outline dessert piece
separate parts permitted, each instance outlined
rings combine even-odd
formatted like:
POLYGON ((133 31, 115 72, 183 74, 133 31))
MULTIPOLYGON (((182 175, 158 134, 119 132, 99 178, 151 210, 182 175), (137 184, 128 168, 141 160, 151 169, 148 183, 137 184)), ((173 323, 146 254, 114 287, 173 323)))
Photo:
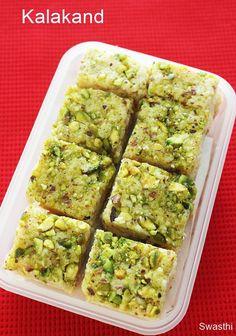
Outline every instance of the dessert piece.
POLYGON ((112 93, 91 89, 80 89, 76 86, 68 88, 63 106, 61 109, 57 120, 53 128, 53 132, 59 139, 75 143, 98 153, 112 157, 113 160, 116 164, 120 159, 123 147, 126 140, 126 135, 132 113, 132 100, 126 98, 122 98, 112 93))
POLYGON ((104 228, 117 234, 136 239, 140 239, 147 242, 168 248, 175 249, 181 246, 184 236, 185 227, 193 208, 193 202, 195 197, 196 189, 193 181, 187 176, 168 172, 157 167, 147 164, 127 159, 123 159, 108 202, 102 216, 104 228))
POLYGON ((78 274, 83 256, 86 249, 90 234, 90 226, 84 222, 66 217, 61 217, 52 214, 35 203, 30 205, 21 217, 13 246, 5 263, 5 269, 16 271, 23 276, 33 278, 57 288, 65 291, 70 292, 75 288, 78 274))
POLYGON ((148 95, 153 96, 159 96, 165 98, 171 98, 181 103, 185 106, 202 109, 211 116, 214 114, 215 104, 217 100, 216 89, 218 84, 218 80, 216 76, 200 71, 196 72, 185 66, 164 62, 154 62, 151 68, 148 90, 148 95))
POLYGON ((142 162, 146 162, 168 170, 173 170, 183 174, 194 175, 199 162, 199 158, 201 151, 201 146, 206 130, 209 115, 203 110, 197 109, 190 107, 185 107, 179 103, 174 101, 157 97, 150 97, 142 101, 136 124, 130 138, 124 154, 124 157, 136 160, 142 162))
POLYGON ((78 85, 81 87, 88 88, 101 89, 106 91, 110 91, 118 95, 139 99, 147 94, 147 85, 148 73, 146 68, 130 57, 124 54, 111 54, 105 51, 94 49, 89 49, 86 53, 82 60, 78 77, 78 85))
POLYGON ((176 262, 176 252, 155 247, 151 245, 135 241, 121 237, 120 238, 113 236, 111 232, 105 232, 101 230, 97 230, 94 242, 86 268, 85 276, 81 286, 87 300, 121 310, 121 311, 142 317, 155 318, 161 311, 164 303, 169 281, 173 274, 176 262))
POLYGON ((30 201, 37 201, 44 207, 55 213, 60 214, 67 215, 87 222, 93 224, 102 206, 103 201, 111 184, 115 169, 110 158, 98 154, 87 149, 85 149, 73 143, 69 143, 53 138, 49 138, 45 143, 43 151, 39 162, 37 166, 33 171, 30 180, 27 194, 30 201))

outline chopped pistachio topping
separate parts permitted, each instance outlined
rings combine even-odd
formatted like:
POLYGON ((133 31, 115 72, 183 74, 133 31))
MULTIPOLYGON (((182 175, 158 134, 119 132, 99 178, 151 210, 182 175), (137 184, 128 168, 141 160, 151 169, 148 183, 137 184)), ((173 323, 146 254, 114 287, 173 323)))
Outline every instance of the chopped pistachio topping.
POLYGON ((193 72, 189 68, 165 62, 155 62, 149 70, 127 55, 115 54, 91 48, 81 61, 77 84, 67 90, 64 102, 52 131, 53 137, 46 140, 39 162, 30 179, 27 195, 31 204, 21 218, 14 243, 5 264, 5 268, 69 292, 75 288, 78 275, 90 234, 90 227, 86 222, 94 226, 111 185, 115 170, 113 163, 119 164, 129 132, 133 110, 138 106, 137 120, 129 141, 108 202, 102 215, 103 225, 109 232, 97 230, 81 288, 88 300, 127 312, 142 317, 157 317, 161 312, 170 280, 176 263, 176 252, 125 238, 139 239, 165 248, 178 249, 183 242, 185 227, 193 208, 196 188, 191 178, 196 170, 203 137, 214 114, 217 98, 216 92, 218 81, 216 77, 202 72, 193 72))
POLYGON ((126 98, 122 98, 112 93, 106 92, 100 90, 86 89, 80 89, 76 86, 68 88, 64 102, 56 122, 53 127, 53 134, 63 141, 73 142, 101 154, 103 154, 111 157, 116 164, 120 159, 124 143, 127 130, 132 112, 132 100, 126 98))
POLYGON ((157 97, 151 97, 142 100, 136 124, 128 143, 124 156, 131 159, 152 164, 171 171, 177 171, 183 174, 194 175, 198 164, 202 141, 209 121, 209 112, 191 107, 185 107, 179 103, 168 99, 164 99, 157 97))
POLYGON ((90 226, 83 222, 73 219, 65 217, 60 217, 51 214, 46 210, 35 203, 30 205, 21 218, 17 231, 15 241, 6 261, 5 266, 6 269, 16 271, 24 276, 36 279, 68 292, 72 291, 76 285, 77 277, 81 263, 88 241, 90 234, 90 226), (66 227, 57 226, 62 220, 66 227))
MULTIPOLYGON (((38 164, 32 174, 34 178, 30 180, 27 194, 30 201, 36 201, 46 208, 56 213, 70 216, 93 224, 102 204, 102 200, 105 196, 110 185, 115 169, 110 158, 96 153, 72 143, 68 143, 54 138, 49 138, 45 143, 42 155, 38 164)), ((54 218, 45 220, 40 226, 40 231, 46 231, 51 229, 54 224, 54 218)), ((54 226, 62 230, 68 229, 64 219, 58 218, 54 226)))
MULTIPOLYGON (((141 163, 127 159, 123 159, 108 202, 102 216, 104 225, 107 229, 116 233, 136 239, 138 238, 151 243, 161 246, 175 249, 181 246, 184 236, 184 232, 186 224, 193 208, 193 203, 196 192, 196 188, 193 181, 187 176, 174 173, 170 173, 157 167, 145 163, 141 163), (119 201, 114 202, 117 198, 119 201)), ((152 262, 153 264, 155 257, 153 257, 152 262)))
POLYGON ((82 58, 78 79, 78 86, 85 88, 91 87, 95 89, 100 89, 111 92, 126 97, 131 97, 138 99, 146 95, 148 74, 147 69, 129 56, 121 54, 111 54, 102 50, 90 49, 86 53, 83 59, 82 58))
POLYGON ((120 238, 114 236, 109 232, 105 232, 101 230, 96 231, 95 239, 85 271, 85 276, 82 285, 82 289, 85 295, 88 300, 121 310, 141 317, 147 317, 154 318, 159 314, 163 306, 168 285, 168 283, 176 263, 176 256, 175 252, 134 241, 122 237, 120 238))
POLYGON ((148 95, 153 96, 157 96, 174 100, 179 102, 185 106, 188 106, 196 109, 200 109, 206 113, 210 114, 214 113, 216 98, 216 89, 218 84, 218 80, 216 76, 199 71, 196 72, 185 66, 164 62, 154 62, 150 72, 148 91, 148 95))

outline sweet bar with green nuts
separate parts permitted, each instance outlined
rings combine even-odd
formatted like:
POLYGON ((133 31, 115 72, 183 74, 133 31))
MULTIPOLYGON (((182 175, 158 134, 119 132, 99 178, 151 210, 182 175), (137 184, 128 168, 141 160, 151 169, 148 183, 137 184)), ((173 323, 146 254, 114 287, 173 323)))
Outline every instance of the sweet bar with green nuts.
POLYGON ((39 163, 33 171, 29 184, 27 193, 29 201, 37 201, 44 207, 56 213, 65 215, 94 224, 97 216, 102 206, 103 201, 106 196, 112 181, 115 170, 111 158, 101 155, 79 146, 73 143, 69 143, 55 138, 50 138, 45 143, 39 163))
POLYGON ((5 263, 5 268, 9 270, 15 271, 24 276, 29 278, 33 278, 67 292, 71 292, 76 287, 77 279, 84 253, 86 249, 90 234, 90 227, 87 223, 77 220, 65 217, 60 217, 50 213, 35 203, 30 205, 21 217, 19 225, 17 229, 15 240, 12 248, 5 263))
POLYGON ((157 318, 162 311, 170 281, 173 277, 176 264, 176 253, 183 243, 186 225, 193 210, 197 187, 192 179, 198 167, 202 142, 216 110, 218 80, 216 76, 167 62, 154 62, 149 69, 128 55, 89 48, 82 58, 76 84, 67 89, 64 101, 52 129, 52 136, 45 141, 39 161, 31 174, 27 194, 30 204, 20 219, 14 242, 5 263, 6 269, 70 293, 78 284, 78 278, 90 236, 101 223, 105 231, 97 229, 81 287, 86 300, 142 318, 157 318))
POLYGON ((155 247, 151 245, 135 241, 121 237, 116 237, 110 232, 105 232, 101 230, 96 231, 95 239, 85 271, 85 276, 82 283, 82 289, 87 300, 96 303, 101 304, 141 317, 155 318, 159 315, 164 303, 169 281, 174 271, 176 262, 176 252, 155 247))
POLYGON ((102 216, 104 227, 116 234, 121 235, 135 239, 139 239, 157 245, 168 248, 175 249, 181 246, 184 236, 185 227, 192 211, 196 190, 194 182, 187 176, 168 172, 157 167, 144 163, 140 163, 136 161, 127 159, 123 159, 108 202, 102 216))
POLYGON ((119 162, 127 135, 127 131, 133 110, 132 109, 133 101, 129 99, 120 97, 112 93, 99 90, 89 89, 80 89, 76 86, 68 88, 63 106, 61 109, 56 122, 53 127, 53 134, 62 140, 75 143, 98 153, 106 155, 111 157, 115 163, 119 162))
POLYGON ((87 88, 101 89, 107 91, 126 97, 131 97, 137 100, 145 96, 147 92, 147 87, 148 73, 146 68, 130 57, 124 54, 116 53, 118 54, 111 54, 105 51, 96 49, 89 49, 86 53, 81 61, 78 78, 78 84, 80 87, 87 88))
POLYGON ((192 107, 196 109, 200 108, 210 115, 210 119, 214 115, 215 107, 217 100, 216 90, 218 84, 218 80, 216 76, 200 71, 194 71, 185 66, 166 62, 154 62, 152 66, 149 79, 148 94, 150 96, 158 96, 165 98, 176 100, 186 106, 192 107))
POLYGON ((201 146, 208 122, 209 116, 205 110, 197 109, 190 107, 186 107, 179 103, 172 100, 164 99, 156 96, 143 99, 140 103, 140 109, 136 124, 130 138, 125 152, 124 157, 136 160, 142 162, 146 162, 171 171, 176 171, 183 174, 194 175, 198 166, 201 150, 201 146))

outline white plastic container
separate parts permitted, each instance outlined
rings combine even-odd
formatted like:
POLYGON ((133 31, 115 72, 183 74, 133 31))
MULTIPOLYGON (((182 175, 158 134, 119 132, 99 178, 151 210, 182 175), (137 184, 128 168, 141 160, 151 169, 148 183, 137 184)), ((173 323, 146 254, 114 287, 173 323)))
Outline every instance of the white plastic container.
POLYGON ((107 308, 86 302, 80 288, 72 296, 61 292, 33 281, 27 280, 14 273, 3 269, 5 258, 12 245, 19 219, 27 204, 25 193, 31 172, 38 160, 43 142, 50 134, 51 127, 56 118, 64 98, 64 94, 68 86, 75 83, 81 57, 87 49, 96 47, 107 51, 125 53, 148 65, 158 58, 121 48, 97 42, 87 42, 75 46, 66 52, 62 58, 49 88, 9 187, 1 207, 0 216, 1 223, 0 228, 0 236, 2 240, 0 254, 0 286, 7 290, 57 307, 145 335, 154 335, 163 333, 175 327, 183 318, 187 310, 203 248, 214 202, 235 118, 236 102, 234 91, 227 81, 220 77, 219 89, 222 96, 222 101, 219 112, 214 121, 204 144, 199 172, 196 180, 199 190, 194 218, 188 225, 186 229, 186 238, 178 257, 177 273, 171 289, 168 294, 166 304, 160 318, 153 320, 144 320, 107 308))

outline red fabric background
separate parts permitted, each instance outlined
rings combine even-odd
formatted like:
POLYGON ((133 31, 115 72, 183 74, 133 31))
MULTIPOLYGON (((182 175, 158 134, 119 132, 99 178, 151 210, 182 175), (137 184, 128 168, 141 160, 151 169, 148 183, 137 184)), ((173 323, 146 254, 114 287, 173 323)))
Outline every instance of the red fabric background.
MULTIPOLYGON (((59 61, 64 52, 73 45, 84 41, 95 40, 117 45, 184 63, 214 72, 222 76, 236 88, 236 68, 235 64, 236 54, 236 2, 232 0, 191 1, 187 0, 115 1, 110 0, 98 1, 73 0, 63 1, 25 1, 12 0, 10 1, 1 1, 0 39, 1 43, 1 56, 0 63, 1 85, 0 160, 1 166, 0 199, 2 200, 52 77, 59 61), (21 25, 21 8, 42 10, 46 8, 57 10, 64 8, 70 11, 86 11, 104 9, 106 22, 102 25, 21 25)), ((205 334, 197 328, 201 321, 209 323, 234 322, 234 332, 204 332, 208 335, 236 335, 236 273, 235 269, 236 251, 235 247, 236 235, 236 185, 235 181, 236 167, 236 132, 234 131, 228 153, 197 278, 188 312, 182 322, 167 335, 183 336, 200 335, 205 334)), ((0 290, 0 335, 25 336, 34 335, 63 336, 80 335, 89 336, 134 335, 127 331, 107 325, 0 290)))

